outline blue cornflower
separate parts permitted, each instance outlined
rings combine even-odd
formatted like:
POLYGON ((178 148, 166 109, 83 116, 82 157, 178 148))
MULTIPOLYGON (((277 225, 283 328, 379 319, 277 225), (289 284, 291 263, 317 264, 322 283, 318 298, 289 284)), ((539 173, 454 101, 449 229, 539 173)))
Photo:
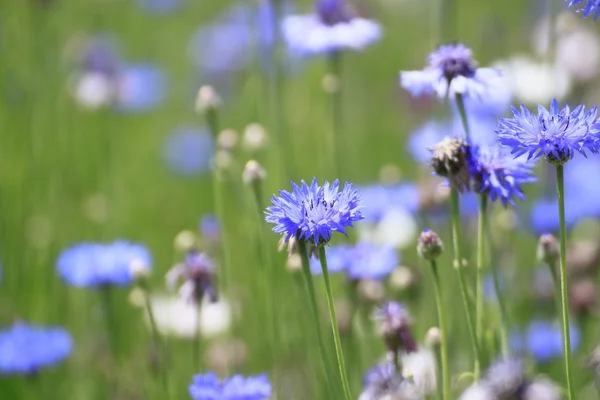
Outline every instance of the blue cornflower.
POLYGON ((218 218, 215 214, 211 213, 207 213, 202 216, 199 222, 199 228, 200 234, 209 238, 212 240, 218 240, 220 236, 220 224, 218 218))
POLYGON ((359 194, 352 184, 346 183, 341 191, 339 191, 339 181, 335 180, 331 186, 327 180, 323 186, 319 186, 315 177, 309 187, 304 180, 299 187, 292 181, 292 193, 284 190, 278 191, 281 197, 275 196, 271 199, 273 206, 268 207, 266 211, 266 221, 275 224, 273 231, 280 234, 286 234, 286 241, 293 236, 301 240, 313 240, 316 245, 330 242, 333 230, 346 235, 345 228, 352 227, 353 223, 364 218, 360 212, 361 202, 359 194))
POLYGON ((429 55, 429 66, 420 71, 401 71, 401 86, 415 96, 419 96, 423 94, 437 94, 439 98, 454 97, 457 93, 466 97, 483 98, 492 88, 499 85, 501 76, 499 70, 491 68, 478 68, 472 57, 472 51, 460 42, 439 46, 434 52, 429 55))
POLYGON ((583 17, 587 18, 593 15, 594 17, 594 21, 597 21, 600 17, 600 0, 565 0, 569 3, 568 7, 574 6, 578 6, 577 11, 583 13, 583 17))
MULTIPOLYGON (((354 246, 342 245, 334 246, 328 249, 327 256, 328 271, 332 273, 346 271, 349 278, 353 280, 364 279, 370 279, 379 280, 390 274, 399 264, 400 260, 396 251, 393 247, 376 245, 368 242, 360 242, 354 246)), ((311 272, 316 275, 320 275, 322 271, 319 260, 311 259, 311 272)))
MULTIPOLYGON (((560 325, 542 320, 538 320, 532 322, 529 326, 526 333, 524 343, 528 352, 537 362, 542 363, 550 361, 554 359, 562 357, 563 353, 563 343, 560 325)), ((574 352, 578 347, 580 342, 580 331, 576 325, 570 324, 571 348, 574 352)))
POLYGON ((184 175, 192 175, 201 174, 210 170, 210 161, 214 151, 214 142, 212 134, 205 129, 192 127, 185 127, 177 129, 167 137, 165 144, 163 157, 168 167, 175 172, 184 175))
POLYGON ((497 132, 499 143, 512 149, 512 153, 516 156, 527 154, 529 159, 544 155, 550 162, 562 164, 573 157, 575 152, 579 152, 585 156, 586 150, 596 154, 600 147, 600 123, 596 120, 597 107, 593 107, 585 113, 585 105, 580 105, 572 111, 566 103, 563 109, 559 110, 557 101, 553 98, 549 111, 542 106, 538 106, 538 114, 534 116, 523 104, 520 111, 511 106, 515 118, 500 118, 497 132))
POLYGON ((133 262, 150 268, 151 262, 151 256, 146 247, 138 244, 133 244, 126 241, 116 241, 108 244, 96 243, 81 243, 69 248, 61 253, 57 261, 57 270, 62 279, 73 286, 84 287, 95 287, 105 285, 129 285, 133 280, 130 269, 133 262))
POLYGON ((116 83, 116 106, 117 110, 125 112, 139 112, 149 110, 155 108, 160 105, 165 95, 167 83, 165 72, 158 67, 151 64, 132 64, 126 66, 119 72, 116 83))
POLYGON ((70 334, 64 329, 57 327, 34 326, 21 322, 17 322, 7 329, 0 331, 0 374, 33 374, 42 368, 57 364, 70 355, 72 348, 72 340, 70 334))
MULTIPOLYGON (((379 222, 390 210, 397 209, 405 210, 411 213, 416 213, 419 209, 421 197, 419 188, 414 183, 403 183, 398 185, 388 186, 379 184, 375 184, 359 187, 364 208, 363 214, 366 221, 379 222)), ((429 160, 432 154, 429 151, 429 160)))
POLYGON ((381 39, 381 26, 376 22, 360 17, 351 5, 345 0, 317 0, 315 13, 304 15, 289 16, 284 18, 282 22, 282 34, 290 49, 301 54, 313 55, 324 54, 347 50, 361 50, 381 39))
POLYGON ((515 206, 514 197, 524 200, 525 196, 520 185, 533 182, 537 179, 531 175, 530 165, 514 158, 498 147, 482 147, 471 143, 470 147, 469 166, 469 171, 473 180, 473 185, 475 190, 486 195, 493 201, 500 200, 505 207, 508 204, 515 206))
POLYGON ((190 396, 195 400, 264 400, 270 397, 272 392, 272 388, 266 375, 261 375, 253 377, 244 377, 240 375, 235 375, 231 378, 220 381, 216 374, 212 373, 194 375, 193 382, 189 387, 190 396))

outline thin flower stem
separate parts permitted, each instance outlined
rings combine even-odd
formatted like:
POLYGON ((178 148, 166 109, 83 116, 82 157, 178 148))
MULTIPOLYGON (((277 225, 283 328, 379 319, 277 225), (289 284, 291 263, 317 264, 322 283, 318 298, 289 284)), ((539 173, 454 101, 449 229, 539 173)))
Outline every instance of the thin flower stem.
POLYGON ((465 132, 466 138, 469 138, 470 134, 470 130, 467 118, 466 113, 463 96, 459 93, 456 93, 456 102, 457 106, 463 126, 465 132))
POLYGON ((322 366, 324 370, 329 393, 329 398, 335 398, 336 392, 333 388, 334 376, 333 372, 331 370, 327 354, 327 349, 324 341, 320 323, 314 285, 310 268, 310 263, 307 251, 307 247, 305 241, 301 240, 297 240, 296 245, 302 261, 302 268, 309 305, 313 319, 313 323, 316 331, 319 351, 321 358, 322 366))
POLYGON ((483 335, 484 304, 483 293, 483 275, 485 255, 485 234, 487 218, 487 194, 479 194, 479 213, 478 220, 477 243, 476 270, 476 334, 478 339, 482 341, 483 335))
MULTIPOLYGON (((500 315, 501 319, 500 324, 500 333, 501 349, 502 355, 506 357, 509 355, 508 338, 508 328, 509 324, 508 313, 506 306, 502 289, 500 283, 498 268, 496 262, 492 262, 491 266, 494 290, 496 297, 500 310, 500 315)), ((489 259, 494 260, 494 257, 489 259)))
POLYGON ((565 370, 567 385, 568 396, 569 400, 575 399, 572 374, 571 359, 570 327, 569 320, 569 311, 567 287, 566 258, 566 232, 564 190, 564 173, 562 165, 556 165, 558 203, 560 227, 560 282, 562 310, 563 337, 563 341, 565 360, 565 370))
POLYGON ((457 189, 451 187, 451 207, 452 221, 453 243, 455 260, 454 261, 454 267, 456 268, 459 280, 460 289, 467 320, 467 325, 471 339, 475 359, 474 370, 475 379, 479 377, 481 362, 482 358, 478 339, 476 333, 470 302, 465 279, 461 246, 460 218, 459 207, 459 198, 457 189))
POLYGON ((327 297, 331 323, 339 371, 343 389, 346 400, 353 400, 350 390, 342 348, 338 325, 335 309, 334 301, 329 278, 325 247, 323 246, 318 246, 318 253, 323 274, 327 297))
POLYGON ((198 374, 201 369, 201 344, 202 340, 201 331, 201 318, 202 302, 203 300, 201 295, 196 301, 196 330, 195 328, 196 333, 194 341, 193 355, 194 359, 194 368, 198 374))
POLYGON ((446 318, 443 303, 441 284, 436 261, 432 259, 430 262, 432 273, 434 280, 434 284, 436 303, 438 311, 439 327, 441 332, 440 355, 443 387, 442 391, 444 400, 451 400, 451 386, 448 353, 448 342, 446 318))
MULTIPOLYGON (((218 176, 218 169, 215 163, 213 166, 213 193, 215 214, 217 215, 220 223, 220 238, 221 242, 220 251, 220 263, 219 280, 222 284, 223 287, 227 287, 229 279, 229 273, 227 256, 228 252, 225 224, 225 212, 223 208, 224 202, 221 183, 218 176)), ((213 108, 206 111, 206 123, 216 143, 220 129, 218 111, 213 108)))
POLYGON ((138 284, 144 295, 144 302, 147 314, 149 319, 153 342, 154 349, 157 353, 159 369, 160 369, 162 378, 162 384, 164 393, 167 397, 170 395, 169 391, 168 368, 163 364, 166 362, 167 356, 166 346, 163 341, 157 326, 156 321, 151 302, 148 285, 145 279, 141 279, 138 284))
POLYGON ((334 80, 331 94, 332 98, 331 110, 332 116, 332 126, 329 141, 331 162, 333 166, 333 171, 334 176, 339 176, 340 167, 338 158, 339 154, 339 141, 342 128, 342 55, 340 51, 335 51, 330 53, 328 59, 329 67, 329 71, 334 80))

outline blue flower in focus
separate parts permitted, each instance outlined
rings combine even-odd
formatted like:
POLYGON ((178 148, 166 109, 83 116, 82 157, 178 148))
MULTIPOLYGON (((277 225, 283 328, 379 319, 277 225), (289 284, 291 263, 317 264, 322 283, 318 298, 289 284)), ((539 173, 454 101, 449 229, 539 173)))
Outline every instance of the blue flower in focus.
MULTIPOLYGON (((388 246, 381 246, 366 242, 361 242, 353 246, 343 245, 333 246, 326 251, 328 270, 331 273, 346 271, 349 278, 353 280, 362 279, 370 279, 377 280, 382 279, 388 275, 399 265, 400 260, 395 248, 388 246)), ((312 259, 310 267, 313 274, 318 275, 323 274, 319 260, 312 259)))
POLYGON ((274 196, 271 200, 273 206, 268 207, 266 211, 266 221, 275 224, 273 231, 280 234, 286 234, 286 241, 293 236, 301 240, 312 240, 317 245, 329 242, 334 231, 346 234, 345 227, 352 227, 353 223, 362 219, 360 196, 352 184, 346 183, 340 192, 339 187, 339 180, 334 181, 331 186, 327 180, 323 186, 319 186, 315 177, 309 187, 303 180, 300 187, 292 182, 293 192, 283 190, 279 191, 280 197, 274 196))
POLYGON ((402 71, 400 79, 402 87, 407 90, 414 96, 419 96, 425 94, 436 94, 439 98, 454 97, 458 93, 464 97, 483 98, 491 90, 499 85, 501 76, 499 70, 491 68, 478 68, 472 57, 472 51, 460 42, 441 46, 434 52, 429 55, 429 65, 422 71, 402 71))
POLYGON ((130 284, 132 280, 130 268, 134 262, 150 268, 151 264, 151 255, 145 246, 124 241, 116 241, 108 244, 98 243, 83 243, 73 246, 62 252, 57 261, 57 270, 62 279, 71 285, 79 287, 96 287, 104 285, 117 285, 124 286, 130 284))
POLYGON ((577 6, 577 12, 583 13, 583 17, 587 18, 593 15, 595 22, 600 18, 600 0, 565 0, 569 3, 567 7, 577 6))
POLYGON ((418 212, 420 201, 420 193, 419 188, 414 184, 408 183, 391 186, 387 186, 379 184, 364 186, 358 188, 361 194, 362 204, 365 206, 362 212, 365 220, 377 222, 381 220, 389 211, 397 208, 404 209, 412 213, 418 212))
POLYGON ((536 158, 543 155, 549 160, 563 163, 574 156, 575 151, 585 155, 586 150, 596 154, 600 147, 600 123, 596 120, 597 107, 593 107, 585 113, 585 106, 581 105, 571 111, 567 104, 560 111, 557 102, 554 98, 549 111, 542 106, 538 106, 538 115, 532 114, 523 104, 520 111, 512 106, 513 118, 501 118, 496 131, 500 144, 509 147, 516 156, 528 154, 528 158, 536 158))
POLYGON ((47 327, 31 325, 21 322, 17 322, 7 329, 0 331, 0 374, 34 374, 42 368, 58 364, 68 357, 72 351, 72 340, 70 335, 66 330, 56 327, 47 327))
POLYGON ((315 13, 306 15, 286 16, 282 22, 282 32, 284 39, 292 51, 296 51, 301 54, 314 55, 326 54, 348 50, 361 50, 381 39, 381 26, 376 22, 360 17, 351 5, 345 0, 317 0, 315 13))
MULTIPOLYGON (((452 122, 444 121, 429 121, 415 130, 409 139, 408 144, 409 150, 414 160, 420 163, 428 164, 431 162, 432 154, 431 149, 446 137, 464 137, 464 129, 462 123, 459 118, 455 118, 452 122)), ((494 130, 496 124, 495 119, 483 118, 469 118, 469 124, 471 131, 470 140, 479 145, 487 145, 491 146, 497 143, 497 139, 494 130)))
POLYGON ((119 73, 116 83, 116 109, 125 112, 139 112, 149 110, 155 108, 160 105, 165 95, 166 89, 166 77, 163 70, 150 64, 131 64, 123 68, 119 73))
POLYGON ((212 134, 203 128, 185 127, 176 130, 168 136, 164 148, 164 159, 168 167, 175 172, 185 175, 192 175, 201 174, 209 171, 211 164, 211 158, 214 151, 214 142, 212 134))
POLYGON ((520 185, 535 182, 537 179, 531 175, 531 166, 528 164, 516 159, 497 147, 483 147, 471 143, 470 147, 469 164, 469 171, 474 183, 474 189, 480 193, 486 194, 493 201, 499 199, 504 206, 508 204, 515 206, 513 198, 526 199, 520 185))
POLYGON ((197 400, 264 400, 270 397, 272 392, 272 388, 266 375, 261 375, 253 377, 244 377, 240 375, 235 375, 231 378, 220 381, 215 373, 208 373, 204 374, 194 375, 193 382, 189 387, 189 392, 192 399, 197 400))
MULTIPOLYGON (((531 323, 528 328, 525 337, 525 345, 528 352, 537 362, 544 363, 563 356, 563 346, 561 328, 559 324, 538 320, 531 323)), ((570 324, 571 350, 574 351, 578 348, 580 341, 580 331, 576 325, 570 324)))

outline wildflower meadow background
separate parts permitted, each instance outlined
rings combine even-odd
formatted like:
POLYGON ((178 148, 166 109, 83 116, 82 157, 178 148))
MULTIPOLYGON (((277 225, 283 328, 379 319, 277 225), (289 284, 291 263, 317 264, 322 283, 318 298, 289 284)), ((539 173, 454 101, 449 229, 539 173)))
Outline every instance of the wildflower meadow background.
POLYGON ((0 399, 11 399, 382 400, 539 400, 599 398, 600 362, 597 290, 600 253, 600 128, 594 108, 600 101, 599 1, 525 0, 245 0, 21 0, 0 3, 0 399), (562 252, 556 170, 564 177, 565 245, 562 252), (571 352, 565 355, 564 333, 568 332, 571 352))

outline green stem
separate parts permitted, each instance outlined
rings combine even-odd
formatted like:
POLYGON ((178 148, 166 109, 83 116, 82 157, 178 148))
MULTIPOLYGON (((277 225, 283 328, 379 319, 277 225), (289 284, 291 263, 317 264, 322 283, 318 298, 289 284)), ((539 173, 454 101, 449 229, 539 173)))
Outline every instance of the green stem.
POLYGON ((330 283, 327 264, 325 246, 318 246, 318 253, 323 274, 329 309, 331 323, 339 371, 343 389, 346 400, 352 400, 344 359, 338 325, 335 309, 334 301, 330 283))
POLYGON ((340 170, 338 157, 340 149, 338 147, 338 143, 342 128, 342 53, 335 51, 330 53, 328 59, 330 75, 335 79, 335 85, 331 94, 332 98, 331 110, 332 114, 332 124, 329 141, 331 162, 333 166, 333 170, 334 176, 338 176, 340 170))
POLYGON ((164 364, 166 362, 167 356, 166 347, 163 342, 159 331, 157 327, 156 320, 154 314, 147 283, 145 279, 141 279, 139 282, 139 286, 142 290, 144 294, 144 301, 150 324, 154 349, 157 353, 158 361, 158 368, 160 369, 162 377, 162 384, 164 392, 167 397, 170 395, 169 391, 168 370, 164 364))
POLYGON ((508 335, 508 329, 509 323, 508 318, 508 314, 505 301, 504 300, 504 295, 500 283, 499 275, 497 265, 496 267, 497 262, 492 262, 491 264, 493 283, 497 301, 500 309, 500 314, 501 319, 500 324, 500 336, 502 356, 509 356, 508 335))
POLYGON ((201 332, 201 313, 202 309, 203 295, 200 295, 196 300, 196 333, 194 341, 193 353, 194 361, 194 367, 197 374, 201 369, 201 343, 202 339, 201 332))
POLYGON ((302 261, 302 268, 309 305, 313 319, 313 323, 315 327, 317 338, 319 351, 321 358, 322 366, 324 370, 329 392, 329 398, 335 398, 335 390, 333 389, 334 375, 330 368, 327 355, 327 349, 324 341, 320 323, 314 285, 310 268, 310 263, 307 251, 306 241, 300 239, 295 242, 302 261))
POLYGON ((436 260, 430 260, 431 268, 434 280, 434 285, 436 301, 438 312, 439 326, 441 333, 440 353, 443 387, 443 400, 451 400, 451 386, 448 353, 448 342, 447 327, 443 302, 441 285, 436 260))
POLYGON ((462 124, 465 132, 466 138, 469 138, 470 134, 470 130, 467 118, 466 113, 463 96, 459 93, 456 93, 456 97, 455 95, 457 107, 459 112, 462 124))
POLYGON ((455 260, 454 261, 454 267, 456 268, 459 280, 460 290, 466 315, 467 325, 471 339, 475 360, 474 373, 476 380, 479 376, 480 368, 482 358, 479 343, 476 332, 468 293, 462 263, 460 222, 459 203, 459 198, 457 189, 451 187, 451 210, 452 220, 453 242, 455 260))
POLYGON ((107 337, 106 335, 109 352, 112 358, 116 359, 118 350, 117 351, 116 335, 115 337, 117 328, 115 319, 112 310, 112 302, 111 297, 112 287, 109 285, 105 285, 100 288, 101 296, 101 303, 105 326, 107 337))
POLYGON ((562 165, 556 166, 557 182, 558 206, 559 210, 560 232, 560 282, 562 310, 562 316, 565 363, 565 370, 567 385, 568 396, 569 400, 573 400, 575 397, 574 392, 571 363, 571 350, 570 335, 569 312, 567 286, 566 257, 566 234, 564 190, 564 173, 562 165))
MULTIPOLYGON (((228 247, 227 245, 226 238, 224 202, 221 182, 219 180, 218 174, 219 174, 217 165, 213 165, 213 193, 215 214, 217 215, 220 223, 220 237, 221 241, 220 250, 220 263, 219 280, 221 283, 222 287, 226 288, 229 280, 229 272, 227 256, 228 247)), ((212 108, 207 110, 206 115, 206 123, 216 143, 220 128, 218 112, 216 109, 212 108)))
POLYGON ((483 295, 483 276, 485 252, 485 234, 487 218, 487 194, 479 194, 479 213, 478 220, 477 243, 476 270, 476 332, 477 338, 481 341, 483 337, 484 302, 483 295))

